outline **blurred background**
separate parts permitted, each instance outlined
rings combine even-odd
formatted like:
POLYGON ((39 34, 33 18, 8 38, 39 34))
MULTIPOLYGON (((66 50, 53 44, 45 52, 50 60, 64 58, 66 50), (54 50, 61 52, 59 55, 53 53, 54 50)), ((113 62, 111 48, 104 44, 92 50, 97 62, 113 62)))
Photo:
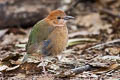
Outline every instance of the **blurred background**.
MULTIPOLYGON (((46 17, 51 11, 56 9, 60 9, 66 12, 67 15, 70 15, 75 17, 75 19, 68 22, 69 35, 69 39, 74 43, 69 43, 69 45, 66 50, 71 50, 72 48, 72 51, 66 53, 69 53, 75 56, 76 56, 77 60, 81 59, 84 61, 81 63, 86 63, 86 61, 88 61, 92 59, 96 56, 102 56, 102 57, 107 55, 112 56, 118 56, 119 58, 120 52, 120 47, 119 40, 118 39, 117 45, 113 42, 113 43, 112 47, 107 45, 107 47, 103 47, 102 49, 96 51, 96 50, 89 52, 85 50, 95 45, 108 42, 120 38, 120 0, 0 0, 0 60, 5 60, 3 61, 9 60, 9 59, 14 57, 15 59, 16 60, 18 59, 19 55, 23 55, 25 52, 25 45, 28 39, 29 34, 31 29, 36 22, 46 17), (12 54, 13 56, 11 57, 8 56, 12 54), (78 39, 74 41, 73 39, 78 39)), ((120 78, 120 70, 118 70, 118 73, 115 72, 110 76, 115 79, 120 78)), ((97 62, 104 63, 102 62, 109 64, 107 71, 110 67, 111 70, 111 65, 113 66, 111 62, 112 61, 95 61, 93 60, 94 63, 99 64, 95 62, 97 62)), ((109 78, 111 77, 105 75, 104 78, 110 80, 109 78)), ((100 65, 96 65, 103 68, 105 68, 104 67, 100 65)), ((88 73, 84 74, 80 74, 83 75, 87 75, 88 77, 88 73)), ((103 75, 100 75, 100 78, 103 77, 103 75)), ((58 80, 60 79, 62 80, 62 78, 58 78, 58 80)), ((98 75, 95 74, 97 77, 98 79, 98 75)), ((115 63, 119 64, 117 61, 115 63)), ((78 77, 77 75, 76 80, 78 77)), ((75 61, 78 62, 80 61, 75 61)))

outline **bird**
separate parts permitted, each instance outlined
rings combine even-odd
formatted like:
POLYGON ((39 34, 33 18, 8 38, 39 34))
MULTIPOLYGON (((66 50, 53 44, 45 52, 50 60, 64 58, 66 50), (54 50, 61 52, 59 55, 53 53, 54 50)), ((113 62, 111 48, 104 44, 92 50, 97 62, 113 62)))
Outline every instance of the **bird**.
MULTIPOLYGON (((22 61, 23 63, 26 62, 29 57, 35 59, 41 60, 42 63, 44 63, 43 60, 44 57, 49 56, 56 56, 62 53, 62 51, 66 48, 68 41, 68 31, 66 23, 69 19, 73 19, 75 17, 69 16, 67 16, 64 11, 60 10, 55 10, 51 11, 47 17, 37 22, 33 27, 30 33, 28 41, 26 45, 26 52, 27 52, 24 56, 22 61)), ((43 72, 46 73, 45 66, 43 66, 43 72)))

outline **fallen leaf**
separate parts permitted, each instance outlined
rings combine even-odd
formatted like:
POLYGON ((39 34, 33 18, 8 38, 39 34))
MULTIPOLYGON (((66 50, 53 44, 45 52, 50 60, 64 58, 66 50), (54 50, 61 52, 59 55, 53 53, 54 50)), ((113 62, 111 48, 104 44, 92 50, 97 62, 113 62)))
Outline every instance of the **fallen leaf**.
POLYGON ((8 71, 14 70, 20 67, 20 65, 18 65, 13 67, 9 67, 5 70, 8 71))
POLYGON ((96 42, 96 40, 95 39, 85 38, 78 38, 74 39, 69 39, 68 44, 68 46, 71 46, 76 45, 81 43, 90 42, 96 42))
POLYGON ((3 71, 7 69, 9 67, 5 65, 1 65, 3 66, 0 66, 0 71, 3 71))
POLYGON ((109 71, 114 70, 118 68, 120 68, 120 65, 118 64, 113 64, 108 67, 102 67, 98 69, 93 71, 95 74, 100 74, 105 73, 109 71))

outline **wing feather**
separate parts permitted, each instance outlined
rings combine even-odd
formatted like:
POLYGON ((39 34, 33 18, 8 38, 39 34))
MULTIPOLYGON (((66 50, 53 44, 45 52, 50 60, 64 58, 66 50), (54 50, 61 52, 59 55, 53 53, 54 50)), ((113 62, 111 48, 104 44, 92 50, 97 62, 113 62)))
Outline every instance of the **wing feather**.
POLYGON ((40 50, 41 46, 42 48, 41 44, 43 41, 47 39, 49 34, 53 31, 53 27, 52 27, 47 23, 43 20, 40 21, 36 24, 34 25, 31 31, 28 42, 26 46, 26 48, 27 52, 31 54, 32 53, 36 52, 36 51, 40 50))

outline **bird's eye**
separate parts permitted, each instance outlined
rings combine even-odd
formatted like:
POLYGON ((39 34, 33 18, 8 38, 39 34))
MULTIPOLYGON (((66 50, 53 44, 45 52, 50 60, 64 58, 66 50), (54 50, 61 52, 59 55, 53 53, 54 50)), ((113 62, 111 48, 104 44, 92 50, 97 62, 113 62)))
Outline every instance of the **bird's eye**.
POLYGON ((57 19, 61 19, 60 15, 59 17, 58 15, 57 19))

